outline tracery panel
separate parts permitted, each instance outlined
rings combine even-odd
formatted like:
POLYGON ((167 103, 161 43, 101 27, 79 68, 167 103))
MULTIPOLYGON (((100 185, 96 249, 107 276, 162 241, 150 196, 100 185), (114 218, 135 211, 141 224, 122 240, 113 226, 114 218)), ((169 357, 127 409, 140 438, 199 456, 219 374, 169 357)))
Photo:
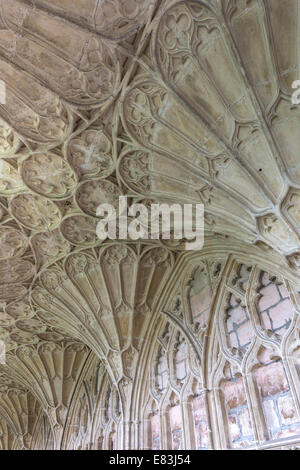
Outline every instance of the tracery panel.
POLYGON ((201 396, 195 396, 192 401, 193 411, 194 424, 195 428, 196 444, 196 450, 206 449, 210 449, 209 435, 210 429, 209 431, 208 423, 206 406, 204 396, 200 395, 201 396))
POLYGON ((300 431, 300 422, 288 381, 284 366, 282 360, 274 358, 266 348, 260 355, 260 365, 255 372, 255 377, 260 397, 263 407, 264 416, 270 439, 278 439, 295 435, 299 435, 300 431))
POLYGON ((155 450, 160 450, 160 418, 159 414, 156 414, 151 417, 151 427, 152 435, 151 433, 152 441, 152 449, 155 450))
POLYGON ((275 445, 274 441, 285 445, 286 439, 296 442, 300 435, 299 420, 298 374, 299 326, 297 319, 298 308, 292 285, 278 272, 267 269, 257 260, 250 263, 241 258, 230 256, 226 259, 201 259, 198 264, 193 262, 191 268, 186 271, 173 290, 174 294, 165 307, 164 313, 169 319, 162 323, 152 358, 153 377, 150 381, 157 411, 151 415, 152 447, 158 449, 158 429, 163 431, 159 436, 161 448, 192 448, 199 449, 222 448, 262 448, 275 445), (269 321, 266 325, 266 315, 269 321))
POLYGON ((183 449, 183 425, 180 405, 178 404, 179 405, 172 406, 169 411, 170 423, 170 428, 172 439, 172 449, 175 450, 179 450, 183 449))
POLYGON ((248 446, 254 439, 253 431, 250 418, 246 394, 242 377, 234 377, 225 381, 224 381, 221 387, 224 398, 224 403, 227 417, 230 439, 232 448, 243 448, 248 446))

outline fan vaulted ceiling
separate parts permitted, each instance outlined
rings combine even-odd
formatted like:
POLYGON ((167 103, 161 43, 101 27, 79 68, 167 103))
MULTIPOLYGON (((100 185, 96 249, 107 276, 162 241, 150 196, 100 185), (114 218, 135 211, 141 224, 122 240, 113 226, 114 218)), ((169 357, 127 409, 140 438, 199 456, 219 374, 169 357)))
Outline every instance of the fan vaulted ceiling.
MULTIPOLYGON (((61 430, 76 381, 91 352, 104 362, 112 380, 117 383, 132 379, 136 359, 150 327, 153 313, 174 268, 185 254, 179 242, 100 242, 96 235, 96 208, 102 201, 117 205, 119 195, 127 195, 131 201, 156 202, 203 203, 205 207, 205 239, 218 245, 251 247, 263 256, 272 257, 294 276, 299 276, 300 256, 300 107, 291 104, 292 82, 300 78, 299 35, 299 0, 214 0, 210 1, 130 0, 0 0, 0 79, 6 83, 6 103, 0 106, 0 337, 7 345, 6 365, 0 367, 1 394, 10 389, 14 395, 0 397, 0 415, 10 421, 9 412, 19 400, 34 416, 45 411, 61 430)), ((30 425, 21 422, 16 425, 26 448, 30 425)))

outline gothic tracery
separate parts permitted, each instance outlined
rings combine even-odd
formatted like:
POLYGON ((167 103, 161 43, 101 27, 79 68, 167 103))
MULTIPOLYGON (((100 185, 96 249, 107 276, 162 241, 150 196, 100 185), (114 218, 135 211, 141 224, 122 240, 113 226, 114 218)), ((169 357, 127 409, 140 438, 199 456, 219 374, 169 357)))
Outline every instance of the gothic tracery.
POLYGON ((0 365, 0 449, 219 449, 296 447, 300 434, 300 175, 299 154, 300 107, 291 104, 291 83, 300 78, 298 43, 300 25, 299 0, 77 0, 75 9, 73 0, 0 0, 0 79, 6 83, 6 103, 0 105, 0 339, 6 345, 6 363, 0 365), (116 207, 121 194, 133 202, 203 203, 205 208, 205 245, 202 251, 186 252, 178 240, 100 241, 96 236, 97 206, 105 201, 116 207))

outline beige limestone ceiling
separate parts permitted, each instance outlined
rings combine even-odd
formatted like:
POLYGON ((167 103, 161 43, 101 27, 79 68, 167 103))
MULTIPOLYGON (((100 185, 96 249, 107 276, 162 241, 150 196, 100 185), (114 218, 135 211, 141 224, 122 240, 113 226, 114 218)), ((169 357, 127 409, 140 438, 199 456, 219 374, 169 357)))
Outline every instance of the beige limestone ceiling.
POLYGON ((100 242, 96 236, 96 208, 102 201, 117 204, 119 195, 127 195, 131 201, 159 201, 205 204, 205 239, 228 244, 256 245, 262 254, 276 258, 297 275, 300 263, 300 107, 291 104, 292 82, 300 78, 299 59, 300 16, 298 0, 215 0, 211 1, 105 0, 0 0, 0 79, 6 83, 6 103, 0 107, 0 337, 7 345, 7 364, 1 368, 2 390, 12 389, 29 402, 28 390, 33 390, 44 410, 49 410, 54 422, 61 422, 79 372, 91 350, 104 361, 113 380, 118 381, 129 378, 158 300, 182 251, 180 244, 162 242, 136 243, 100 242), (58 388, 72 377, 71 384, 63 391, 58 388), (61 381, 59 387, 51 383, 56 375, 61 381))

